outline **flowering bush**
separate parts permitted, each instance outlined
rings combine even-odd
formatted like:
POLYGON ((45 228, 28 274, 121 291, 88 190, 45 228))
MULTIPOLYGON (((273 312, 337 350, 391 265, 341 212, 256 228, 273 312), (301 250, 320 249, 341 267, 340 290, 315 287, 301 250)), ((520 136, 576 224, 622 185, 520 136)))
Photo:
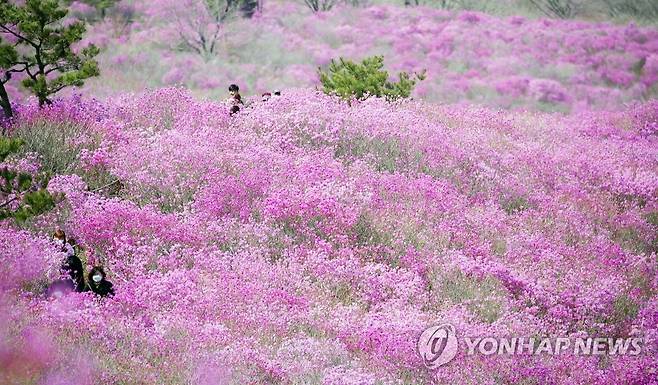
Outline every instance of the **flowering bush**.
MULTIPOLYGON (((491 382, 491 372, 503 383, 648 383, 656 371, 658 173, 655 101, 635 105, 618 112, 587 112, 566 116, 540 113, 495 111, 473 106, 447 106, 407 100, 391 103, 375 98, 348 103, 313 90, 287 89, 281 98, 256 103, 231 117, 222 104, 197 99, 181 88, 164 88, 140 94, 124 94, 92 105, 73 98, 42 112, 21 106, 23 120, 59 127, 63 116, 85 126, 78 139, 98 138, 74 160, 89 167, 99 167, 120 179, 121 188, 114 194, 88 187, 84 167, 51 178, 48 189, 67 198, 41 220, 46 225, 27 231, 4 222, 0 230, 0 249, 6 260, 0 272, 0 355, 2 383, 22 383, 27 377, 42 383, 374 384, 491 382), (647 350, 640 356, 569 356, 469 356, 462 354, 435 374, 428 371, 415 351, 416 338, 428 324, 451 321, 461 335, 642 336, 647 350), (113 298, 96 299, 89 293, 72 293, 58 300, 45 299, 41 292, 62 259, 44 233, 57 223, 102 262, 117 292, 113 298)), ((554 83, 525 83, 520 77, 513 87, 555 100, 554 83)))
POLYGON ((419 84, 412 96, 435 102, 465 102, 521 110, 580 111, 589 109, 618 110, 628 101, 655 98, 657 94, 658 32, 655 28, 571 20, 529 19, 518 16, 503 18, 471 11, 450 11, 425 7, 402 7, 378 5, 355 8, 342 6, 315 15, 300 2, 270 2, 254 18, 229 21, 212 15, 199 2, 160 0, 133 2, 137 19, 124 33, 117 35, 118 26, 112 26, 110 20, 97 24, 89 33, 88 40, 106 48, 99 58, 103 74, 100 79, 91 81, 87 88, 96 95, 110 95, 132 90, 182 84, 204 96, 225 98, 227 84, 238 83, 246 95, 290 87, 319 86, 318 67, 326 70, 331 60, 341 57, 355 61, 376 55, 385 55, 388 73, 427 71, 427 79, 419 84), (180 46, 181 38, 205 54, 200 55, 180 46))

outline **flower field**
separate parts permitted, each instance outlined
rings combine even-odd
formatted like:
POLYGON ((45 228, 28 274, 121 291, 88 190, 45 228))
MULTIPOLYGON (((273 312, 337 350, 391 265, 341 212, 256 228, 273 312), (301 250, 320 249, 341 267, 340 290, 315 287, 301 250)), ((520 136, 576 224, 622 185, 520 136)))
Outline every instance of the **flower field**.
POLYGON ((105 76, 90 86, 94 94, 105 95, 152 87, 182 84, 203 96, 219 97, 224 94, 228 78, 238 81, 248 94, 259 93, 279 88, 316 86, 318 80, 317 68, 326 66, 332 58, 344 57, 358 59, 375 54, 384 54, 389 72, 427 70, 428 79, 418 86, 414 96, 428 101, 448 103, 474 103, 510 109, 570 112, 590 109, 619 110, 634 100, 650 100, 658 95, 658 30, 654 27, 546 19, 530 19, 519 16, 500 18, 481 13, 439 10, 425 7, 407 8, 392 6, 376 6, 365 8, 338 7, 327 13, 313 14, 302 5, 290 2, 267 4, 263 14, 227 25, 219 31, 217 42, 219 54, 206 57, 189 49, 171 49, 180 41, 178 32, 193 29, 205 19, 203 14, 172 22, 172 12, 189 9, 189 1, 159 1, 136 3, 131 10, 139 16, 128 34, 110 21, 97 25, 91 32, 89 40, 107 48, 101 59, 105 76))
POLYGON ((230 117, 222 104, 194 99, 185 89, 169 88, 97 102, 64 101, 42 112, 25 106, 18 131, 71 126, 66 143, 77 143, 81 173, 53 177, 48 190, 67 194, 57 209, 34 220, 31 233, 5 224, 0 233, 4 258, 2 274, 3 374, 10 384, 41 377, 45 383, 168 384, 422 384, 434 381, 415 352, 416 337, 427 324, 443 319, 469 335, 639 335, 646 339, 647 353, 639 356, 545 357, 463 356, 440 370, 440 383, 647 384, 655 377, 658 306, 656 264, 658 143, 655 101, 624 111, 566 116, 493 111, 478 107, 449 107, 416 102, 387 103, 373 99, 352 105, 310 90, 290 90, 280 99, 257 105, 238 117, 230 117), (114 299, 99 301, 87 293, 71 294, 59 300, 43 300, 38 293, 58 257, 48 239, 55 226, 62 226, 105 263, 118 290, 114 299), (106 172, 121 179, 123 187, 115 193, 87 188, 106 172))
MULTIPOLYGON (((205 17, 190 1, 122 1, 114 13, 90 27, 87 39, 101 46, 100 76, 41 109, 33 98, 15 102, 15 116, 6 134, 22 140, 23 150, 0 164, 2 169, 50 176, 47 189, 57 201, 54 209, 22 222, 0 219, 0 384, 23 385, 244 385, 418 385, 425 384, 540 385, 605 384, 658 385, 658 28, 575 20, 542 19, 386 5, 357 8, 339 7, 316 15, 292 2, 266 2, 264 13, 233 22, 218 32, 217 51, 206 55, 171 44, 188 33, 181 8, 198 21, 205 17), (642 354, 541 355, 469 354, 463 345, 454 360, 434 371, 427 368, 417 349, 418 338, 429 325, 451 323, 460 337, 641 338, 642 354), (381 98, 345 101, 317 90, 317 68, 340 56, 356 58, 383 53, 389 72, 427 70, 428 78, 418 84, 412 98, 389 102, 381 98), (59 228, 85 249, 80 254, 84 266, 103 264, 116 295, 104 299, 86 291, 48 299, 44 294, 66 257, 51 236, 59 228), (246 96, 281 88, 283 96, 253 103, 232 115, 223 101, 229 83, 238 83, 246 96), (120 24, 118 14, 133 14, 131 24, 120 24)), ((90 12, 83 4, 73 3, 74 16, 90 12)), ((0 209, 20 204, 8 198, 0 209)))

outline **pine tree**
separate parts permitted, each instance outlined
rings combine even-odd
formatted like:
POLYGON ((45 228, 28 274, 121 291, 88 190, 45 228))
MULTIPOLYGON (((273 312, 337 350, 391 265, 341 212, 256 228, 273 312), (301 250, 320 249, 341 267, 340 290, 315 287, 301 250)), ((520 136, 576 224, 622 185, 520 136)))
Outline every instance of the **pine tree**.
POLYGON ((370 96, 379 97, 384 97, 388 100, 392 100, 409 97, 417 81, 425 79, 425 71, 413 77, 405 72, 399 73, 399 82, 390 82, 388 72, 383 69, 383 56, 375 56, 364 59, 360 64, 341 58, 337 61, 332 59, 327 72, 319 71, 324 93, 337 95, 347 100, 355 98, 360 100, 370 96))
POLYGON ((27 75, 22 84, 36 95, 41 106, 51 103, 50 96, 69 86, 82 86, 85 79, 99 75, 98 63, 93 59, 100 51, 92 44, 83 48, 77 53, 73 51, 72 46, 81 40, 86 30, 85 23, 81 21, 63 24, 63 21, 69 10, 60 6, 58 0, 26 0, 21 6, 7 0, 0 0, 0 33, 16 42, 17 50, 5 43, 0 49, 0 65, 4 72, 2 87, 0 93, 4 109, 9 103, 8 97, 2 93, 4 86, 14 72, 23 72, 27 75))

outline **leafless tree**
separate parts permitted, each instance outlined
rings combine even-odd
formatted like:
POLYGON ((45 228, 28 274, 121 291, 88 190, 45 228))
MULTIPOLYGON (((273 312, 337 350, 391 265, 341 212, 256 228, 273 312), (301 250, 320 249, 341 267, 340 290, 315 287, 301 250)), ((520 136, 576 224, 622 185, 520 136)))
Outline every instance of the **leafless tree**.
POLYGON ((180 48, 193 51, 201 55, 205 58, 209 58, 216 53, 218 41, 222 35, 226 21, 238 10, 239 0, 204 0, 200 1, 190 0, 170 0, 169 4, 163 5, 162 13, 165 18, 175 25, 175 29, 179 39, 177 43, 180 48))

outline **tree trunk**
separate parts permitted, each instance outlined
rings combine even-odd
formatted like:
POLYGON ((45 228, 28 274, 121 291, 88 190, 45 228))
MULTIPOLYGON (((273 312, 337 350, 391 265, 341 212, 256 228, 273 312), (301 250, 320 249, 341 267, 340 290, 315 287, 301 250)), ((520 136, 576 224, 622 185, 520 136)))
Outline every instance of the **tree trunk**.
MULTIPOLYGON (((4 83, 0 83, 0 104, 2 108, 4 115, 4 120, 10 120, 13 116, 13 112, 11 106, 10 100, 5 88, 4 83)), ((6 128, 4 124, 2 124, 2 133, 4 136, 6 128)), ((4 123, 6 122, 1 122, 4 123)))

